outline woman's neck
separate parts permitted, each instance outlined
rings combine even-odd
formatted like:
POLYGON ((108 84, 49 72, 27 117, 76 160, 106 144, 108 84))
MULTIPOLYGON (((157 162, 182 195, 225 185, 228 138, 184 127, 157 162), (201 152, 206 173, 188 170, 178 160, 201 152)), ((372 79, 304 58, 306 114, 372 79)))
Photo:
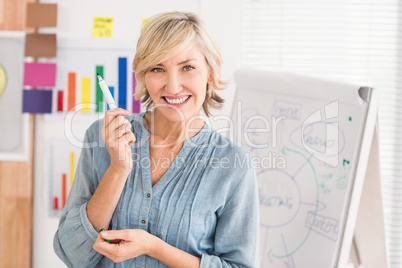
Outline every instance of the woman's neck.
POLYGON ((195 119, 191 117, 191 123, 187 120, 183 121, 175 122, 169 120, 161 114, 155 110, 151 112, 147 112, 144 116, 146 123, 148 131, 154 140, 156 144, 162 145, 163 144, 170 144, 172 145, 180 143, 197 135, 204 126, 204 122, 199 115, 195 119))

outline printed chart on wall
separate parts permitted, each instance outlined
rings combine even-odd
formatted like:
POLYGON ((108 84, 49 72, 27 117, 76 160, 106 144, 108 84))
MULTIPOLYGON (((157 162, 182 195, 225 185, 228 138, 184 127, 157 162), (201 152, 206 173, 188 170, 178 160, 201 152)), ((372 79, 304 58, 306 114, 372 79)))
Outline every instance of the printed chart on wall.
POLYGON ((131 67, 132 61, 135 54, 135 45, 126 44, 112 40, 81 40, 61 39, 58 43, 57 70, 57 84, 58 94, 54 94, 53 101, 54 104, 53 111, 78 111, 84 114, 104 113, 107 108, 102 92, 99 86, 96 74, 98 73, 103 77, 116 101, 118 107, 137 113, 140 112, 140 102, 134 100, 133 95, 135 84, 135 75, 131 67))
POLYGON ((236 127, 241 126, 241 137, 237 136, 235 140, 250 152, 252 166, 256 167, 259 189, 261 241, 261 267, 332 267, 336 266, 350 198, 362 134, 365 125, 368 105, 365 99, 371 89, 352 85, 327 82, 306 77, 280 73, 250 72, 245 71, 236 73, 236 82, 238 86, 238 92, 232 116, 236 122, 236 127))
POLYGON ((45 188, 43 192, 46 206, 48 212, 48 216, 53 217, 60 217, 62 210, 64 207, 73 182, 76 167, 80 153, 80 148, 76 147, 65 138, 58 137, 48 138, 45 147, 46 152, 45 156, 44 167, 46 180, 45 188))

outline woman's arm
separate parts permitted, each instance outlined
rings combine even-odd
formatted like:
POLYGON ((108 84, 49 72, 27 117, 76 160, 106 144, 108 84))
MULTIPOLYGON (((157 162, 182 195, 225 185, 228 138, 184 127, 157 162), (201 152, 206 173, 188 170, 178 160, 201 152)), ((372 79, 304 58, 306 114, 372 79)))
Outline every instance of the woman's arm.
POLYGON ((119 200, 126 181, 132 167, 131 145, 135 143, 135 137, 131 130, 131 123, 122 116, 128 115, 128 111, 118 108, 106 112, 102 130, 102 137, 109 152, 111 159, 111 164, 105 173, 96 190, 87 205, 87 211, 88 219, 96 230, 103 228, 108 229, 112 217, 119 200))
POLYGON ((88 218, 95 230, 99 231, 102 227, 107 230, 123 189, 128 175, 122 174, 118 172, 111 167, 109 167, 105 173, 96 190, 92 197, 89 201, 86 208, 88 218))
POLYGON ((256 174, 254 168, 249 168, 229 200, 225 205, 222 211, 219 212, 218 219, 215 231, 214 249, 211 255, 206 254, 202 254, 200 268, 219 267, 239 267, 258 268, 260 260, 260 241, 259 237, 260 233, 258 188, 256 174))
POLYGON ((170 267, 184 267, 189 268, 193 267, 196 268, 200 267, 200 263, 201 259, 186 252, 170 245, 159 238, 141 229, 128 229, 126 230, 113 230, 101 232, 98 237, 94 245, 95 250, 117 263, 145 254, 150 256, 170 267), (104 239, 111 240, 111 243, 106 242, 104 239), (113 240, 118 240, 118 243, 113 243, 113 240))
MULTIPOLYGON (((93 245, 98 236, 98 226, 109 226, 110 220, 112 214, 106 213, 102 216, 102 205, 108 212, 111 208, 103 204, 104 200, 98 200, 104 198, 110 198, 110 194, 120 196, 121 191, 117 188, 122 185, 116 182, 123 177, 121 172, 119 177, 113 169, 116 165, 112 165, 102 178, 101 187, 95 195, 95 189, 97 188, 96 181, 99 181, 95 172, 96 164, 94 160, 95 151, 93 146, 98 146, 97 141, 99 140, 97 131, 99 130, 99 121, 90 126, 85 135, 84 144, 80 156, 73 184, 61 217, 59 223, 58 229, 54 237, 53 245, 56 253, 65 264, 70 267, 95 267, 103 256, 93 250, 93 245), (108 191, 110 190, 116 191, 112 194, 108 191), (87 210, 89 204, 89 216, 87 210), (93 220, 93 224, 89 219, 93 220), (116 183, 116 186, 111 184, 116 183)), ((120 168, 119 171, 126 170, 120 168)))

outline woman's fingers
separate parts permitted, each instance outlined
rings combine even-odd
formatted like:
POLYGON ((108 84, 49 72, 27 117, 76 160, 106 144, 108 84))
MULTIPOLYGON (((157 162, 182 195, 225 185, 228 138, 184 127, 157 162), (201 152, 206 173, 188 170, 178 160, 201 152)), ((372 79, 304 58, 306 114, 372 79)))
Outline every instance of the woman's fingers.
POLYGON ((132 241, 135 237, 135 233, 138 231, 135 229, 124 229, 120 230, 109 230, 100 232, 100 236, 104 239, 111 240, 117 240, 132 241))
POLYGON ((132 146, 134 143, 136 139, 134 133, 133 135, 133 131, 132 133, 131 131, 127 133, 121 138, 125 138, 128 143, 127 144, 128 146, 132 146))
POLYGON ((112 120, 106 128, 107 128, 113 131, 119 128, 125 124, 131 124, 124 116, 118 115, 112 120))
POLYGON ((130 114, 127 110, 119 108, 117 108, 115 109, 106 111, 104 121, 104 126, 105 128, 108 127, 111 122, 115 120, 116 117, 121 116, 126 116, 130 114))
POLYGON ((116 116, 114 120, 110 122, 108 126, 103 130, 105 135, 105 139, 108 140, 112 140, 117 139, 121 137, 126 133, 130 131, 131 131, 131 126, 132 128, 131 122, 122 116, 116 116))

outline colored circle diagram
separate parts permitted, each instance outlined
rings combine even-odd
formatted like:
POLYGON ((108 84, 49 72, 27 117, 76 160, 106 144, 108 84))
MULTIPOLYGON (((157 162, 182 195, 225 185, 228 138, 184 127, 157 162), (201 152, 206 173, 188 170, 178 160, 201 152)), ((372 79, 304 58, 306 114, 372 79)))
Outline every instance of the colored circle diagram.
POLYGON ((7 82, 7 76, 5 71, 2 65, 0 63, 0 100, 1 98, 4 93, 7 82))

